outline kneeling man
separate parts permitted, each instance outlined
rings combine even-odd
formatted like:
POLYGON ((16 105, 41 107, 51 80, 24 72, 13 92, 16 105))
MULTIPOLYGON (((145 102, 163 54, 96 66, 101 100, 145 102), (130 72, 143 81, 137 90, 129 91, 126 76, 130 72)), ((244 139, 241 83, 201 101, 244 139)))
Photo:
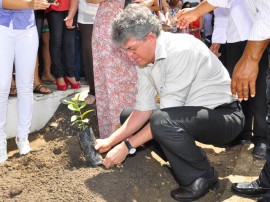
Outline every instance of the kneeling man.
POLYGON ((217 188, 219 184, 217 173, 210 164, 203 150, 195 144, 195 140, 206 144, 219 145, 226 144, 236 138, 243 128, 244 118, 240 105, 231 95, 229 73, 214 54, 199 40, 188 34, 174 34, 161 31, 161 26, 157 18, 146 7, 135 4, 131 4, 116 17, 112 24, 112 41, 124 50, 138 65, 137 69, 138 79, 138 92, 134 109, 123 125, 108 138, 97 140, 96 149, 102 152, 108 152, 103 163, 108 168, 124 161, 128 154, 136 152, 135 148, 153 139, 159 143, 171 166, 173 173, 180 187, 170 193, 175 200, 195 200, 206 194, 209 190, 217 188), (158 93, 160 97, 160 109, 156 106, 155 97, 158 93))

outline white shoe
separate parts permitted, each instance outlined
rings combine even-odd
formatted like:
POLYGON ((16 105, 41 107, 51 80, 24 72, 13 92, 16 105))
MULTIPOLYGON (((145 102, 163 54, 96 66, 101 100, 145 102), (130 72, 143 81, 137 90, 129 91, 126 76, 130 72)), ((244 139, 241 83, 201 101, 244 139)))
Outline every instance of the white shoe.
POLYGON ((6 140, 2 143, 0 143, 0 163, 1 163, 5 162, 8 158, 7 151, 7 144, 6 140))
POLYGON ((19 138, 17 137, 15 138, 16 142, 19 152, 20 155, 24 155, 29 153, 31 150, 28 139, 26 138, 19 138))

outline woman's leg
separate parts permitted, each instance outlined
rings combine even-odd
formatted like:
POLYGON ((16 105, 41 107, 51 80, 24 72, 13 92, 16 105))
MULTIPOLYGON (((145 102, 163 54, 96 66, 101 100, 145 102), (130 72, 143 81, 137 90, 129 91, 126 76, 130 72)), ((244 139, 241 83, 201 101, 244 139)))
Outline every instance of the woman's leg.
POLYGON ((15 61, 16 75, 16 79, 18 98, 18 104, 17 102, 18 110, 18 132, 17 137, 20 139, 27 139, 30 131, 31 121, 32 117, 33 103, 33 85, 34 75, 38 45, 38 37, 36 27, 26 30, 17 30, 17 35, 18 37, 15 43, 15 61))
MULTIPOLYGON (((63 37, 62 39, 63 33, 63 28, 65 25, 64 18, 66 17, 63 12, 55 11, 50 11, 47 16, 50 33, 50 44, 49 42, 51 60, 52 62, 52 66, 56 79, 59 79, 58 83, 61 85, 65 84, 63 79, 64 73, 62 59, 62 43, 63 37)), ((72 50, 66 50, 69 51, 74 51, 72 50)))
POLYGON ((13 69, 14 53, 14 46, 13 29, 2 26, 0 26, 0 45, 1 43, 0 50, 0 69, 1 73, 0 78, 0 127, 0 144, 4 142, 5 142, 6 138, 5 128, 7 112, 8 103, 8 99, 11 83, 13 69))
MULTIPOLYGON (((69 29, 67 28, 65 24, 63 27, 63 41, 62 48, 63 62, 66 76, 68 77, 71 83, 76 83, 75 74, 75 35, 76 31, 74 30, 77 28, 69 29)), ((73 25, 75 26, 77 25, 77 21, 75 17, 74 16, 73 25)), ((66 11, 65 11, 63 15, 66 16, 67 16, 68 12, 66 11)))
POLYGON ((48 32, 43 32, 42 35, 42 52, 44 67, 42 78, 42 80, 47 81, 49 81, 53 83, 56 83, 55 79, 51 72, 51 60, 49 48, 50 33, 48 32))
POLYGON ((95 95, 94 81, 93 70, 93 65, 92 46, 92 40, 93 24, 80 24, 79 22, 79 27, 81 32, 81 36, 82 54, 83 65, 84 67, 84 71, 87 81, 89 85, 89 94, 94 95, 95 95))

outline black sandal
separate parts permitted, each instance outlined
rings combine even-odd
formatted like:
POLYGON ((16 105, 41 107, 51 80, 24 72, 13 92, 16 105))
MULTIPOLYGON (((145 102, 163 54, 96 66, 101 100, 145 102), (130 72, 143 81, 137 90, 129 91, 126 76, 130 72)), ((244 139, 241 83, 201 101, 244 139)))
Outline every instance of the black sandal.
POLYGON ((53 92, 52 90, 48 88, 41 84, 39 84, 34 88, 33 93, 40 94, 49 94, 53 92), (51 90, 48 92, 42 92, 41 89, 43 88, 51 90))

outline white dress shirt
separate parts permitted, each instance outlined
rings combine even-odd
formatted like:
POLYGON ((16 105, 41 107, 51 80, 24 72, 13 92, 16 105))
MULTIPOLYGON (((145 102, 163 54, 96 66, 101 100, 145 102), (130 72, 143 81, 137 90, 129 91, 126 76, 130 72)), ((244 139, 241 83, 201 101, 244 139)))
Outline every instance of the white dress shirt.
MULTIPOLYGON (((255 41, 265 40, 270 38, 270 0, 242 0, 245 4, 249 13, 249 15, 253 23, 253 24, 248 40, 255 41)), ((234 0, 207 0, 207 2, 214 6, 228 8, 230 8, 234 0)))
POLYGON ((252 29, 252 20, 248 13, 247 8, 243 0, 234 0, 229 8, 224 8, 220 7, 215 9, 214 12, 215 18, 214 31, 212 37, 212 43, 219 43, 223 44, 228 43, 232 43, 249 40, 250 33, 252 29))
POLYGON ((207 47, 204 43, 188 34, 177 34, 166 32, 161 32, 157 39, 155 53, 155 60, 154 64, 150 64, 143 68, 137 67, 138 81, 138 93, 136 99, 135 109, 142 111, 152 110, 157 108, 155 101, 155 96, 158 92, 160 96, 160 108, 164 108, 184 106, 203 106, 212 109, 222 104, 234 102, 234 99, 231 94, 230 85, 230 76, 225 68, 219 60, 207 47))

